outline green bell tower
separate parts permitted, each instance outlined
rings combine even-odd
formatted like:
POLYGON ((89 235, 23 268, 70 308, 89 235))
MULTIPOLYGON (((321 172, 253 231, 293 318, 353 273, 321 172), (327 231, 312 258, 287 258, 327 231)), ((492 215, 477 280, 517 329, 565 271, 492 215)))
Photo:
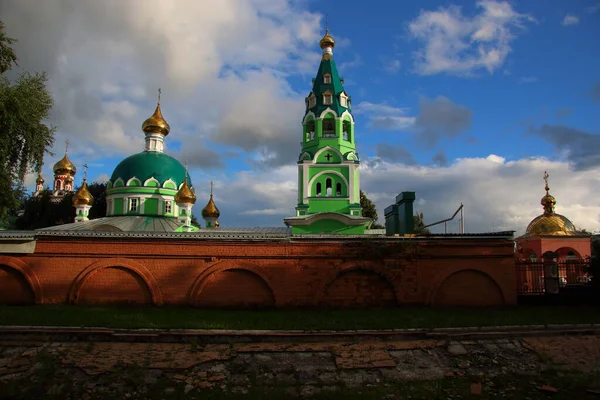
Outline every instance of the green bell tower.
POLYGON ((286 225, 291 226, 293 234, 314 234, 327 233, 350 234, 362 234, 371 223, 371 219, 362 217, 362 209, 360 205, 359 169, 359 158, 355 144, 354 120, 351 110, 351 98, 344 89, 343 80, 339 75, 333 57, 333 49, 336 43, 327 30, 325 36, 321 39, 322 59, 311 91, 305 100, 306 110, 302 123, 303 128, 301 150, 298 162, 298 203, 296 209, 296 216, 284 219, 286 225))

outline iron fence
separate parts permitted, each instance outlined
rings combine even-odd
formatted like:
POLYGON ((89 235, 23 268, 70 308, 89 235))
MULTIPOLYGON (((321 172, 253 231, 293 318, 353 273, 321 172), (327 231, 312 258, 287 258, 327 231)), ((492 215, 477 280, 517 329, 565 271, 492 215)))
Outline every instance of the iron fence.
MULTIPOLYGON (((528 294, 546 294, 545 267, 543 261, 516 260, 515 264, 517 277, 517 292, 519 295, 528 294)), ((586 287, 590 285, 592 277, 589 274, 590 260, 561 260, 557 260, 558 270, 558 280, 559 288, 572 287, 586 287)))

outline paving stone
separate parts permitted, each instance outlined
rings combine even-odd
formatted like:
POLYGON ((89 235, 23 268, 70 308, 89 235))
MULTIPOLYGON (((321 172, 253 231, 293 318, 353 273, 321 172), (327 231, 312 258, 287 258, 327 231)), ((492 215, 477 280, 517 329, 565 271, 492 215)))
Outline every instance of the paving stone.
POLYGON ((455 355, 463 355, 468 354, 468 353, 464 346, 461 344, 457 342, 451 342, 447 349, 450 354, 455 355))

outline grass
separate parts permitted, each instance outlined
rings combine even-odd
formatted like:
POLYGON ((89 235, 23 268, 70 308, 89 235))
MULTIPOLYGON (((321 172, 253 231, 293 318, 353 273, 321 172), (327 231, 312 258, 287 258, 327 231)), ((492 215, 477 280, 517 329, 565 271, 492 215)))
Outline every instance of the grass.
POLYGON ((600 323, 600 311, 599 307, 585 306, 570 307, 564 306, 525 306, 501 308, 467 309, 401 308, 385 309, 321 310, 315 309, 297 310, 209 310, 177 307, 133 307, 46 305, 44 306, 0 306, 0 325, 96 327, 123 328, 205 329, 270 329, 293 330, 333 330, 386 329, 518 325, 592 323, 600 323))

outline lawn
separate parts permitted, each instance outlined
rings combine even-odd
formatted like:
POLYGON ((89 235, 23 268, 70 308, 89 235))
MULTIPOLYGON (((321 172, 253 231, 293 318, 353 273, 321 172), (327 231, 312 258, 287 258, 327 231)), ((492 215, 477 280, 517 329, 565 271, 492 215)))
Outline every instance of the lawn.
POLYGON ((387 329, 516 325, 600 323, 600 311, 599 307, 585 306, 572 307, 562 306, 524 306, 505 308, 471 309, 400 308, 386 309, 361 309, 347 310, 339 309, 321 310, 317 309, 293 310, 209 310, 181 307, 136 307, 97 306, 41 305, 39 306, 0 306, 0 325, 132 328, 197 329, 270 329, 293 330, 330 330, 387 329))

